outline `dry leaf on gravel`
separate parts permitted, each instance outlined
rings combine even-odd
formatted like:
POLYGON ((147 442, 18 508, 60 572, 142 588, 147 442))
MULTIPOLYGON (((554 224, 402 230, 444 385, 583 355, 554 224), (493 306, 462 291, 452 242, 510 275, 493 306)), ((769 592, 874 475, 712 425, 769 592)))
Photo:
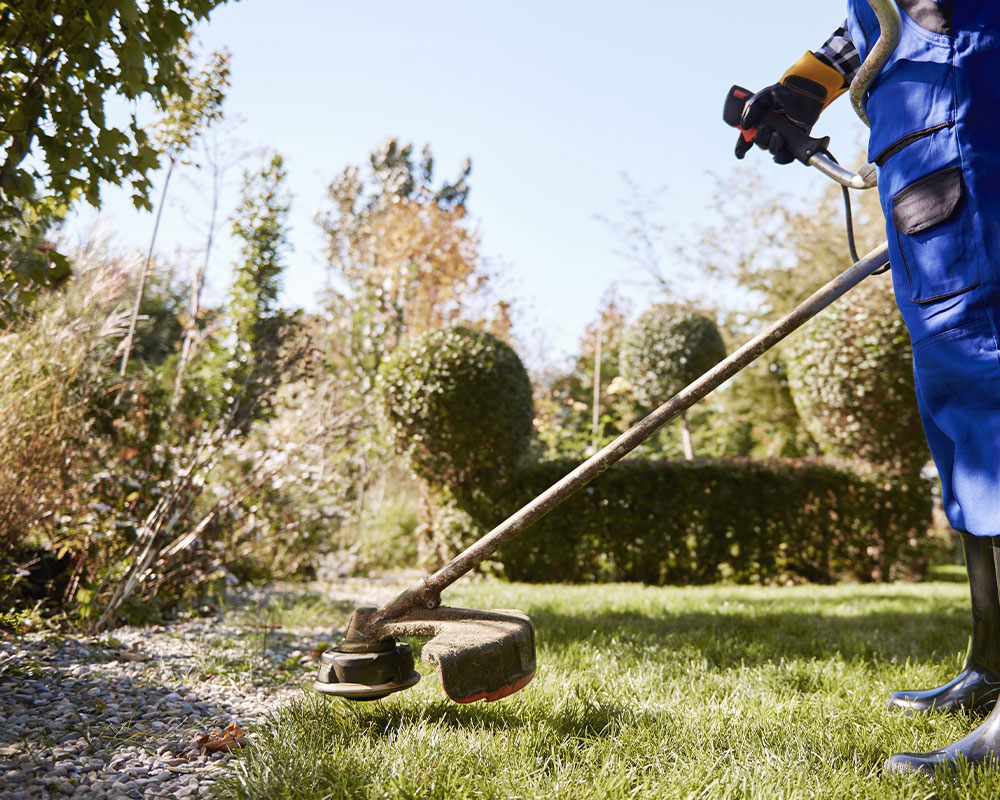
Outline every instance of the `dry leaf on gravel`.
POLYGON ((149 660, 149 656, 141 651, 139 648, 138 643, 133 643, 130 648, 119 651, 119 656, 121 660, 133 662, 145 662, 149 660))
POLYGON ((204 752, 210 753, 221 752, 230 752, 237 748, 245 746, 246 742, 245 736, 239 724, 232 721, 221 733, 214 731, 210 734, 195 737, 194 744, 204 752))

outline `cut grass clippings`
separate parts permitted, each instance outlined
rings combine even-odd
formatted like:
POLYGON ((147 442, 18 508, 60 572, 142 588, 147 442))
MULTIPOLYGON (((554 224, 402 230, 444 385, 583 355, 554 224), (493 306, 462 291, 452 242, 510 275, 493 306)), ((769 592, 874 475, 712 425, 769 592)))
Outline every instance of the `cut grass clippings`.
POLYGON ((537 628, 539 673, 524 691, 497 703, 462 706, 446 701, 436 677, 421 663, 425 678, 416 688, 373 703, 354 703, 315 695, 310 690, 250 736, 220 786, 222 795, 244 798, 635 798, 972 798, 1000 796, 1000 771, 983 771, 935 781, 880 774, 885 757, 894 752, 931 749, 954 741, 978 724, 975 718, 939 714, 911 717, 886 710, 886 696, 895 689, 930 687, 950 679, 961 666, 969 628, 967 586, 940 573, 937 580, 919 584, 773 588, 728 586, 656 588, 633 585, 529 586, 488 581, 466 584, 446 594, 445 603, 484 608, 521 608, 532 616, 537 628))

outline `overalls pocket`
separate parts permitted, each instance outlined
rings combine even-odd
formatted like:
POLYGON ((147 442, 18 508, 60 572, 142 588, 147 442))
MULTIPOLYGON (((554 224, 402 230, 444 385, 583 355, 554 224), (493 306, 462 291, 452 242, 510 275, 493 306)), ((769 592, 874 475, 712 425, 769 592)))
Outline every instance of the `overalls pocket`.
POLYGON ((975 236, 966 198, 966 189, 961 167, 957 165, 938 170, 911 183, 892 195, 892 222, 903 264, 909 282, 910 298, 915 303, 929 303, 971 290, 979 284, 975 236))

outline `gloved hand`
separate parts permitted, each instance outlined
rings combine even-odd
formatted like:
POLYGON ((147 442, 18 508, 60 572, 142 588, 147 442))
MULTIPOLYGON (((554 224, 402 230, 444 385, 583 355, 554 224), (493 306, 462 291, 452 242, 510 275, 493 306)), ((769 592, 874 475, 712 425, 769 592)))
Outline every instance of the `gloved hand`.
POLYGON ((787 164, 794 160, 794 155, 787 149, 784 137, 770 126, 757 124, 766 111, 772 111, 785 117, 809 134, 825 106, 847 89, 844 77, 837 71, 820 60, 812 53, 807 53, 786 72, 779 83, 771 85, 751 96, 745 103, 740 127, 746 130, 757 129, 753 141, 748 141, 741 135, 735 150, 736 157, 742 159, 753 144, 771 153, 775 162, 779 164, 787 164))

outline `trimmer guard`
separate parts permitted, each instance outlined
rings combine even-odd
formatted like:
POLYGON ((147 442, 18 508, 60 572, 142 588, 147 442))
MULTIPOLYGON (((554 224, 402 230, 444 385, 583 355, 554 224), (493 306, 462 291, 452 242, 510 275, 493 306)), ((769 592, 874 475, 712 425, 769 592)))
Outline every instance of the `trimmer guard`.
POLYGON ((494 701, 514 693, 528 684, 534 676, 536 669, 534 628, 529 616, 517 610, 480 610, 441 607, 434 609, 417 609, 400 620, 387 623, 384 628, 385 633, 394 637, 431 637, 423 646, 421 658, 438 669, 445 693, 457 703, 469 703, 479 700, 494 701))

